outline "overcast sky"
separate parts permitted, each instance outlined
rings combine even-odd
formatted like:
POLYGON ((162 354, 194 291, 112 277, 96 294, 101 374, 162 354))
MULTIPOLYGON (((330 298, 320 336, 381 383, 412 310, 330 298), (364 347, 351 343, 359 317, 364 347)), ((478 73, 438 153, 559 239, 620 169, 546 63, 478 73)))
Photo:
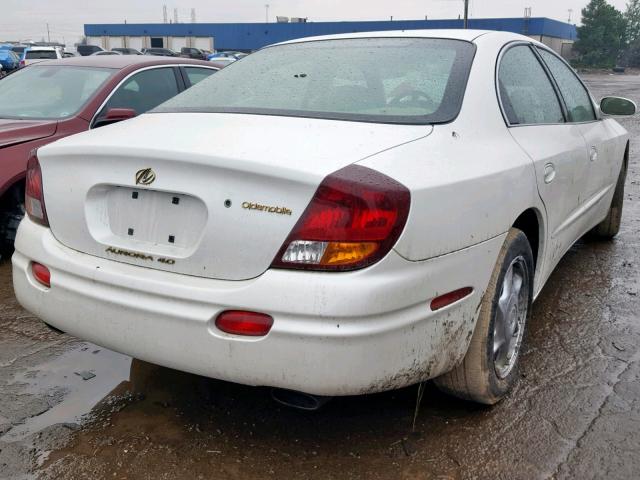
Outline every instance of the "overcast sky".
MULTIPOLYGON (((180 22, 189 22, 191 8, 195 8, 197 22, 265 22, 265 4, 270 3, 269 13, 270 21, 275 21, 275 15, 307 17, 312 21, 368 20, 403 19, 444 18, 457 18, 462 10, 463 0, 134 0, 0 0, 1 9, 0 22, 0 39, 27 39, 40 40, 48 35, 46 26, 48 22, 52 40, 65 41, 72 45, 83 33, 83 24, 88 23, 122 23, 126 20, 130 23, 162 22, 163 4, 167 5, 169 17, 173 18, 173 10, 177 7, 180 22)), ((581 9, 587 4, 587 0, 471 0, 471 17, 481 18, 494 17, 521 17, 525 7, 532 7, 532 16, 543 16, 565 21, 569 18, 569 9, 573 10, 571 15, 572 23, 579 22, 581 9)), ((616 8, 624 10, 627 0, 608 0, 616 8)))

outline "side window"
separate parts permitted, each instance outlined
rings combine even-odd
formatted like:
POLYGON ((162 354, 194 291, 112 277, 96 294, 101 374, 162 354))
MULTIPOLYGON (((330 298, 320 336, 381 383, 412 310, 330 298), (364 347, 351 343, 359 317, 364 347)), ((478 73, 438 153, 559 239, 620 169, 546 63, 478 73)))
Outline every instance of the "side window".
POLYGON ((590 97, 587 91, 568 66, 553 54, 543 49, 538 50, 548 67, 557 83, 567 108, 570 122, 577 122, 594 121, 596 117, 590 97))
POLYGON ((185 67, 184 69, 191 85, 192 86, 207 78, 211 75, 216 72, 216 70, 209 68, 185 67))
POLYGON ((501 60, 498 73, 498 88, 503 107, 510 124, 540 124, 563 123, 564 120, 560 104, 552 84, 538 59, 528 46, 520 45, 511 48, 505 52, 501 60))
POLYGON ((178 94, 178 87, 174 73, 173 68, 158 68, 144 71, 134 75, 118 88, 108 101, 101 113, 101 115, 106 113, 111 108, 130 108, 135 110, 138 115, 146 112, 178 94))

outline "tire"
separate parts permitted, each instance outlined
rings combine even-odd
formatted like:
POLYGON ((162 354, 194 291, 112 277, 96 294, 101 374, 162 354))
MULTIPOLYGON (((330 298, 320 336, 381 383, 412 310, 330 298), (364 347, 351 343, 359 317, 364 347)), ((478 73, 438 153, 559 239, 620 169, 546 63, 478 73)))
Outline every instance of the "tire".
POLYGON ((625 160, 618 178, 611 205, 607 215, 604 220, 597 225, 591 230, 587 234, 589 238, 597 240, 612 240, 618 233, 620 228, 624 199, 624 192, 627 170, 627 162, 625 160))
POLYGON ((461 364, 449 372, 433 380, 438 388, 444 392, 466 400, 492 405, 501 400, 510 390, 518 379, 519 355, 532 302, 534 265, 532 251, 526 235, 519 229, 511 228, 500 251, 489 284, 481 302, 478 320, 467 352, 461 364), (496 353, 494 347, 494 342, 500 342, 500 331, 504 337, 504 341, 496 353), (503 315, 499 312, 511 312, 511 315, 503 315), (509 324, 511 336, 506 332, 509 324), (509 290, 515 293, 508 296, 509 290), (508 284, 512 288, 504 288, 508 284))
POLYGON ((9 192, 5 198, 5 203, 0 214, 0 253, 3 257, 9 255, 13 252, 13 247, 18 227, 25 214, 24 199, 24 187, 21 185, 17 185, 9 192))

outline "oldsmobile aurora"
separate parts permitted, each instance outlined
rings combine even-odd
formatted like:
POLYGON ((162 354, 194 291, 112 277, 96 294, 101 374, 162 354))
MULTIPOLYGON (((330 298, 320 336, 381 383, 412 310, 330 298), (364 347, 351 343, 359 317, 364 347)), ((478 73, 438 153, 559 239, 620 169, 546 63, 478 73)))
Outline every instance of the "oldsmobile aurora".
POLYGON ((634 114, 634 103, 612 96, 596 104, 571 68, 545 46, 522 36, 499 32, 432 30, 355 34, 300 40, 268 47, 223 70, 148 113, 130 121, 70 137, 40 149, 29 161, 26 189, 27 218, 20 224, 13 259, 15 292, 21 304, 49 324, 71 334, 143 360, 219 379, 328 396, 376 392, 433 379, 440 388, 460 397, 490 404, 503 398, 517 378, 518 360, 531 305, 565 251, 584 234, 610 240, 619 230, 629 151, 628 133, 608 114, 634 114))

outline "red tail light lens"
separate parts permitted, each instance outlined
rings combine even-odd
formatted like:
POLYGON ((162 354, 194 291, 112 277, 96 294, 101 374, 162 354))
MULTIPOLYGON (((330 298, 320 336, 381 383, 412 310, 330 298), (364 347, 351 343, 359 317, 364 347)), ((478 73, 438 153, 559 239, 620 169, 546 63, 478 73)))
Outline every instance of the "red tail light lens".
POLYGON ((46 287, 50 287, 50 277, 51 277, 49 269, 45 266, 39 263, 33 262, 31 266, 32 273, 35 279, 41 284, 46 287))
POLYGON ((408 216, 410 204, 410 192, 404 185, 377 171, 359 165, 350 165, 330 175, 321 183, 310 203, 282 247, 271 267, 331 271, 343 271, 363 268, 376 262, 385 256, 393 246, 402 232, 408 216))
POLYGON ((222 331, 230 334, 246 336, 264 336, 269 332, 273 324, 273 318, 265 314, 254 312, 230 310, 221 313, 216 319, 215 323, 218 329, 222 331))
POLYGON ((44 226, 49 226, 44 200, 42 176, 40 165, 36 154, 34 151, 28 160, 26 176, 25 203, 25 209, 31 220, 44 226))

